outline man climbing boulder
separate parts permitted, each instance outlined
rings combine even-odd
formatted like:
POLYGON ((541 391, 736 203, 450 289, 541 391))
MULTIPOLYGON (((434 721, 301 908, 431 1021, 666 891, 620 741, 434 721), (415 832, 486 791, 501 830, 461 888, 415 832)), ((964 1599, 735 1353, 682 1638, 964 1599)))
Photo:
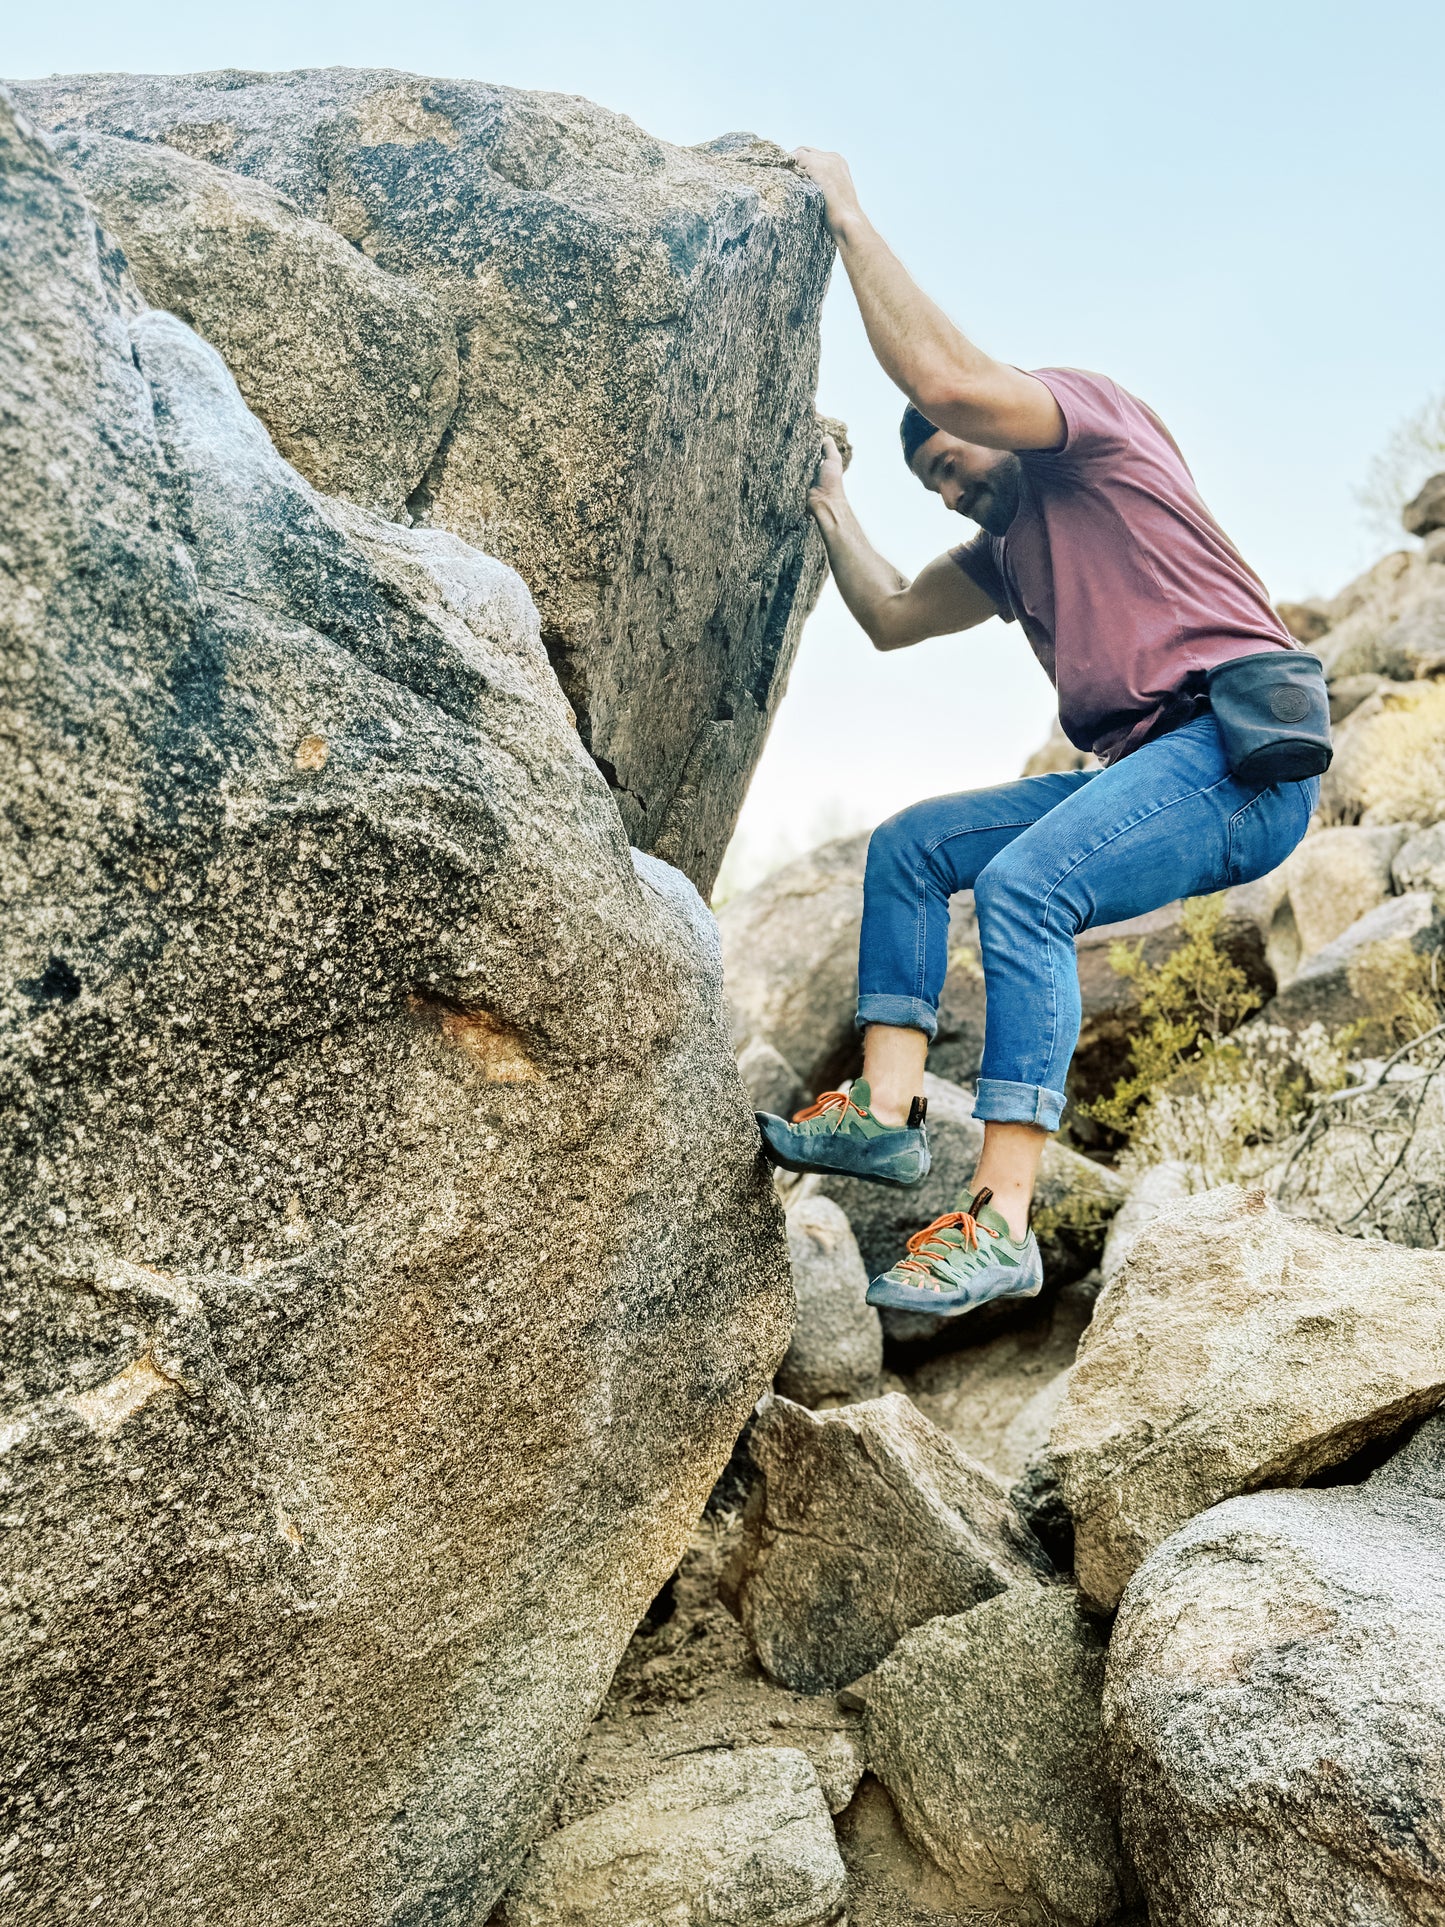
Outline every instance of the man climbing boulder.
MULTIPOLYGON (((1276 868, 1305 834, 1329 758, 1328 709, 1319 661, 1296 648, 1257 577, 1211 515, 1171 434, 1148 406, 1106 376, 1058 366, 1025 372, 976 348, 914 282, 862 211, 845 161, 806 147, 795 158, 824 194, 828 219, 879 364, 909 399, 901 425, 903 456, 915 479, 980 530, 908 581, 871 546, 847 501, 838 451, 827 441, 809 500, 845 604, 880 651, 970 629, 996 615, 1018 624, 1058 691, 1061 726, 1102 764, 933 799, 906 809, 874 831, 866 865, 857 1022, 864 1035, 864 1076, 789 1120, 759 1114, 766 1153, 785 1168, 920 1184, 929 1169, 922 1078, 946 970, 950 895, 973 889, 988 1005, 975 1111, 986 1132, 973 1184, 954 1210, 914 1235, 902 1260, 870 1286, 869 1302, 947 1315, 1041 1289, 1043 1268, 1027 1218, 1045 1138, 1059 1127, 1081 1015, 1074 942, 1079 930, 1248 881, 1276 868)), ((942 716, 965 760, 971 733, 988 729, 986 695, 942 716)))

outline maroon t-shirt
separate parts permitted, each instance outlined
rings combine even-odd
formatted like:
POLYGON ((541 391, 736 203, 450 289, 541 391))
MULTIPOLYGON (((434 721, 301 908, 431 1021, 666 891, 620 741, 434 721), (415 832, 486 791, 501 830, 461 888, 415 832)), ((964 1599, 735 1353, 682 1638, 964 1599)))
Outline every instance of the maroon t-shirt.
POLYGON ((1066 424, 1065 441, 1056 451, 1019 451, 1024 480, 1018 510, 1004 537, 982 532, 953 557, 995 603, 1005 620, 1017 620, 1058 692, 1060 723, 1071 741, 1111 764, 1139 746, 1190 674, 1245 655, 1294 646, 1256 576, 1212 517, 1175 442, 1154 412, 1107 377, 1070 368, 1033 370, 1056 397, 1066 424))

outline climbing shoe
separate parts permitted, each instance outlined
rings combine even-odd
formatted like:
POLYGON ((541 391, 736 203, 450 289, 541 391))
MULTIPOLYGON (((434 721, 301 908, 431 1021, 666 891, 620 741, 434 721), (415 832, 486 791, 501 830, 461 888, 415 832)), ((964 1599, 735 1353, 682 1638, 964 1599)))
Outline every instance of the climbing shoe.
POLYGON ((943 1215, 908 1240, 906 1257, 868 1286, 867 1301, 870 1305, 923 1312, 944 1317, 959 1315, 994 1300, 1034 1298, 1042 1288, 1043 1272, 1037 1242, 1031 1230, 1021 1242, 1012 1239, 1005 1218, 991 1207, 992 1190, 985 1188, 966 1200, 964 1209, 943 1215))
POLYGON ((906 1189, 921 1183, 928 1174, 931 1162, 925 1129, 926 1099, 915 1097, 907 1123, 900 1127, 887 1127, 871 1114, 871 1092, 866 1080, 854 1080, 850 1092, 824 1092, 811 1106, 797 1112, 791 1121, 765 1112, 756 1113, 766 1156, 775 1164, 789 1171, 852 1176, 906 1189))

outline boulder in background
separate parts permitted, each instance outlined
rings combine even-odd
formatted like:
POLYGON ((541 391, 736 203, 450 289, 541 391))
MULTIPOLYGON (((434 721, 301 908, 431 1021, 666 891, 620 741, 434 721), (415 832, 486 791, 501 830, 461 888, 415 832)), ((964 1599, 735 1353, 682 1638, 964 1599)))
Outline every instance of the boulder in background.
POLYGON ((1289 981, 1258 1015, 1257 1023, 1298 1032, 1313 1024, 1322 1025, 1328 1034, 1353 1024, 1389 1017, 1400 998, 1428 979, 1428 957, 1440 948, 1445 923, 1433 896, 1420 891, 1385 899, 1315 953, 1305 958, 1289 981))
POLYGON ((1021 1584, 960 1615, 937 1617, 905 1634, 868 1682, 863 1742, 869 1768, 886 1787, 909 1838, 952 1880, 963 1905, 1076 1927, 1106 1927, 1117 1918, 1127 1881, 1119 1843, 1114 1789, 1106 1771, 1101 1726, 1105 1642, 1069 1590, 1021 1584))
POLYGON ((1401 824, 1374 828, 1352 827, 1325 828, 1305 837, 1284 864, 1284 875, 1303 957, 1310 956, 1341 935, 1361 917, 1388 899, 1392 893, 1391 863, 1409 831, 1401 824))
POLYGON ((719 911, 727 994, 735 1044, 741 1052, 760 1039, 771 1045, 796 1071, 809 1095, 834 1086, 862 1061, 856 1028, 858 937, 861 920, 863 875, 870 832, 828 842, 777 870, 752 889, 729 900, 719 911))
POLYGON ((1005 1485, 966 1457, 903 1396, 896 1394, 818 1415, 777 1397, 766 1402, 749 1440, 761 1478, 747 1506, 743 1547, 724 1581, 724 1599, 737 1614, 763 1666, 771 1676, 802 1692, 830 1692, 872 1670, 908 1628, 941 1613, 963 1611, 1013 1584, 1051 1575, 1049 1562, 1009 1501, 1005 1485))
POLYGON ((1208 1510, 1160 1546, 1133 1577, 1120 1607, 1109 1650, 1105 1710, 1111 1761, 1121 1789, 1124 1839, 1148 1894, 1151 1918, 1183 1927, 1327 1927, 1416 1927, 1445 1920, 1445 1669, 1445 1507, 1438 1499, 1364 1489, 1255 1493, 1208 1510))
POLYGON ((1229 1495, 1264 1485, 1296 1485, 1445 1402, 1445 1256, 1362 1242, 1283 1215, 1259 1192, 1227 1187, 1187 1199, 1144 1228, 1127 1262, 1103 1291, 1085 1335, 1049 1445, 1076 1532, 1076 1572, 1086 1598, 1112 1609, 1133 1572, 1152 1549, 1196 1514, 1229 1495))
POLYGON ((844 1212, 822 1196, 804 1196, 789 1205, 786 1216, 797 1310, 792 1339, 776 1378, 777 1390, 788 1399, 811 1408, 866 1400, 876 1394, 882 1366, 882 1333, 877 1311, 865 1303, 869 1279, 844 1212))

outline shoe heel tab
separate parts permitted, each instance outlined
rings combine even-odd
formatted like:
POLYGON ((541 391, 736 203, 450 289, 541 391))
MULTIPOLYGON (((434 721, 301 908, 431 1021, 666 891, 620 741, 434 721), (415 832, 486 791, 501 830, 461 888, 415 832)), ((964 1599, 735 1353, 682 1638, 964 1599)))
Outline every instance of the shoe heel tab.
POLYGON ((983 1187, 973 1198, 970 1207, 971 1214, 976 1218, 980 1211, 991 1203, 994 1193, 990 1187, 983 1187))
POLYGON ((922 1129, 925 1123, 928 1107, 928 1101, 926 1097, 915 1095, 912 1100, 907 1120, 907 1129, 922 1129))

